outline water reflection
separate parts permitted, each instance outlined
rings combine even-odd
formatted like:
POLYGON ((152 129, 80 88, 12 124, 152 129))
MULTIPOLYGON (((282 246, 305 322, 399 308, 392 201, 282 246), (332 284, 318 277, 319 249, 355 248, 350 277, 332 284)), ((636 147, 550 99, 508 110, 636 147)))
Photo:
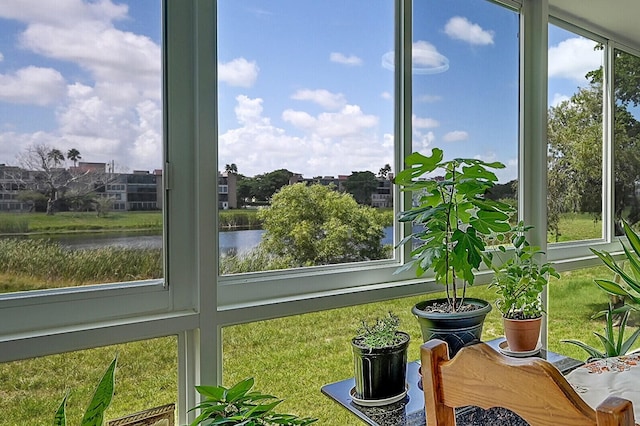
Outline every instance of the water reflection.
MULTIPOLYGON (((50 235, 45 237, 59 243, 61 246, 72 249, 94 249, 108 246, 130 248, 162 248, 162 235, 157 233, 109 233, 86 233, 55 235, 50 235)), ((219 241, 220 251, 222 255, 234 254, 249 250, 258 245, 264 232, 263 230, 239 230, 237 231, 221 231, 219 234, 219 241)), ((388 226, 385 230, 385 236, 383 239, 383 244, 391 244, 393 240, 393 228, 388 226)), ((41 236, 33 236, 29 238, 44 238, 41 236)))

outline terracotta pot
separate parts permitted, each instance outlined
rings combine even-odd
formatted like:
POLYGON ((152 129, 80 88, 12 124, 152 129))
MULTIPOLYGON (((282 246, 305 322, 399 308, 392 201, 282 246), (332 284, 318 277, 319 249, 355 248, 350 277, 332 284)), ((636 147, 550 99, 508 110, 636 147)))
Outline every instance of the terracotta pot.
POLYGON ((503 326, 507 343, 508 341, 509 350, 516 352, 521 352, 534 350, 538 344, 540 333, 542 317, 524 320, 503 318, 503 326))

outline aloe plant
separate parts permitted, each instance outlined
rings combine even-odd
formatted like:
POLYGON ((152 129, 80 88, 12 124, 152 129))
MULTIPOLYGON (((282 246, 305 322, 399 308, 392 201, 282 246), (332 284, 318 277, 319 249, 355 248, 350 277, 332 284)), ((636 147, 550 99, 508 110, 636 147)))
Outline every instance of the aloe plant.
POLYGON ((593 249, 590 250, 600 258, 605 265, 621 278, 623 282, 617 282, 612 280, 600 279, 595 280, 596 285, 609 294, 627 297, 636 304, 640 304, 640 237, 627 223, 623 221, 623 229, 629 243, 629 247, 622 242, 621 243, 624 253, 624 260, 622 264, 618 264, 612 255, 606 251, 600 251, 593 249), (629 273, 624 269, 624 263, 629 264, 629 273))
POLYGON ((483 262, 490 268, 492 254, 484 252, 486 241, 490 238, 504 241, 504 234, 511 230, 510 219, 515 210, 509 204, 485 198, 485 194, 499 180, 491 169, 505 168, 504 164, 497 162, 489 163, 475 159, 455 159, 444 162, 442 149, 434 148, 430 157, 414 152, 405 158, 406 167, 394 179, 395 184, 400 185, 403 192, 411 192, 416 199, 413 207, 400 213, 399 221, 414 224, 414 231, 403 239, 398 245, 410 244, 412 248, 410 260, 396 271, 400 272, 414 268, 419 278, 428 270, 433 270, 435 280, 445 286, 449 310, 455 312, 463 305, 467 285, 473 285, 475 272, 483 262))
POLYGON ((269 395, 250 390, 254 384, 254 378, 248 378, 228 388, 221 386, 196 386, 197 392, 201 394, 203 398, 202 402, 189 411, 199 409, 200 413, 190 426, 203 425, 220 425, 267 426, 271 425, 300 426, 308 425, 317 421, 317 419, 299 417, 294 415, 276 413, 272 410, 283 401, 269 395))
POLYGON ((573 344, 578 346, 588 353, 590 360, 595 360, 610 357, 625 355, 635 342, 640 336, 640 328, 636 329, 631 336, 624 340, 624 335, 629 315, 632 307, 628 305, 624 305, 614 310, 610 303, 607 310, 595 314, 592 318, 597 318, 605 315, 605 322, 604 335, 596 332, 593 333, 599 338, 602 345, 602 350, 601 350, 577 340, 570 339, 566 340, 562 340, 562 342, 573 344), (623 314, 616 333, 614 323, 614 315, 623 314))
MULTIPOLYGON (((117 357, 115 357, 103 375, 85 412, 80 424, 82 426, 99 426, 103 425, 104 419, 104 413, 110 404, 114 395, 115 381, 115 372, 117 361, 117 357)), ((66 403, 70 394, 67 392, 55 414, 53 426, 66 426, 66 403)))

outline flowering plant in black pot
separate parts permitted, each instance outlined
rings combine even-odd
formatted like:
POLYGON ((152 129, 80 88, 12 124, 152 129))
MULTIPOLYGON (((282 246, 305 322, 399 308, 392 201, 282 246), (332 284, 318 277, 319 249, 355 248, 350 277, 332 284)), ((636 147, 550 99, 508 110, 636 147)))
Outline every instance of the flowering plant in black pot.
POLYGON ((502 242, 505 238, 505 234, 511 230, 510 219, 515 210, 511 205, 484 196, 499 180, 492 170, 504 168, 503 164, 498 162, 488 163, 481 160, 459 158, 445 161, 442 149, 434 148, 430 156, 415 152, 405 158, 405 168, 393 180, 403 191, 412 193, 413 204, 411 208, 400 213, 399 222, 412 224, 412 231, 398 244, 411 246, 410 258, 397 272, 414 269, 418 278, 432 270, 435 281, 444 285, 446 292, 446 298, 417 303, 412 310, 420 322, 424 341, 437 337, 448 342, 452 357, 463 345, 480 339, 484 319, 492 306, 486 301, 466 297, 467 286, 474 283, 475 273, 484 263, 491 268, 492 254, 485 250, 488 240, 502 242))
POLYGON ((352 395, 355 401, 362 400, 372 401, 393 398, 401 398, 406 392, 406 377, 407 353, 410 337, 407 333, 398 330, 400 319, 389 311, 387 316, 377 319, 372 324, 363 320, 357 332, 357 336, 352 339, 352 346, 354 357, 355 387, 352 395))

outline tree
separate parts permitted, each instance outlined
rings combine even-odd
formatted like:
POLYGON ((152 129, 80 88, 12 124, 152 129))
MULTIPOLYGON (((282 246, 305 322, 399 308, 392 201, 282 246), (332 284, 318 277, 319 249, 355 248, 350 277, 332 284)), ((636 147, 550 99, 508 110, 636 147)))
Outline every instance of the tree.
POLYGON ((67 153, 67 159, 71 160, 75 166, 73 167, 77 167, 77 161, 82 158, 79 151, 75 148, 71 148, 67 153))
MULTIPOLYGON (((567 212, 589 212, 599 219, 602 207, 602 86, 596 82, 589 86, 581 89, 568 100, 549 110, 548 133, 548 216, 549 230, 559 239, 559 219, 561 214, 567 212)), ((640 178, 640 124, 627 109, 623 103, 616 104, 614 119, 614 133, 615 217, 618 224, 625 214, 630 222, 634 222, 640 220, 640 208, 635 193, 635 184, 640 178)))
POLYGON ((238 207, 242 208, 250 199, 252 195, 252 179, 245 176, 240 173, 237 178, 236 194, 237 196, 238 207))
POLYGON ((238 169, 236 164, 234 163, 230 163, 232 164, 226 164, 225 167, 225 172, 229 174, 236 174, 238 173, 238 169))
POLYGON ((253 193, 250 194, 258 200, 267 201, 282 187, 289 184, 289 180, 293 175, 293 173, 285 169, 279 169, 268 173, 257 175, 253 178, 252 189, 253 193))
MULTIPOLYGON (((617 49, 614 52, 613 79, 614 83, 615 107, 614 135, 615 179, 615 194, 614 207, 616 222, 616 235, 623 235, 621 224, 623 218, 632 224, 640 221, 640 201, 636 195, 635 190, 636 183, 640 178, 640 142, 639 138, 640 130, 640 124, 630 112, 629 107, 636 108, 640 103, 640 87, 638 83, 640 76, 640 57, 617 49)), ((601 85, 603 80, 603 67, 599 68, 586 74, 592 85, 601 85)), ((595 49, 602 50, 605 46, 598 44, 595 49)))
POLYGON ((363 171, 359 172, 353 172, 347 179, 344 185, 345 190, 351 194, 359 204, 366 205, 371 205, 371 196, 378 187, 378 181, 373 173, 369 171, 363 171))
POLYGON ((47 197, 46 213, 52 215, 57 207, 67 198, 76 197, 81 197, 92 194, 117 178, 117 174, 109 174, 104 172, 89 170, 79 171, 75 169, 69 170, 63 167, 65 158, 60 150, 44 144, 36 144, 28 147, 17 157, 21 171, 12 176, 12 180, 25 189, 38 192, 47 197))
POLYGON ((53 148, 55 149, 50 149, 46 154, 48 160, 55 166, 59 166, 64 162, 65 158, 62 152, 58 149, 53 148))
POLYGON ((384 251, 381 242, 384 234, 382 226, 374 209, 370 207, 359 206, 351 195, 337 192, 329 187, 316 184, 308 186, 302 182, 283 188, 273 196, 270 207, 260 210, 257 216, 263 221, 264 235, 260 246, 276 256, 288 259, 294 267, 341 263, 384 258, 384 251))
POLYGON ((385 164, 385 166, 379 170, 378 177, 386 179, 388 176, 389 172, 391 172, 391 167, 389 164, 385 164))

